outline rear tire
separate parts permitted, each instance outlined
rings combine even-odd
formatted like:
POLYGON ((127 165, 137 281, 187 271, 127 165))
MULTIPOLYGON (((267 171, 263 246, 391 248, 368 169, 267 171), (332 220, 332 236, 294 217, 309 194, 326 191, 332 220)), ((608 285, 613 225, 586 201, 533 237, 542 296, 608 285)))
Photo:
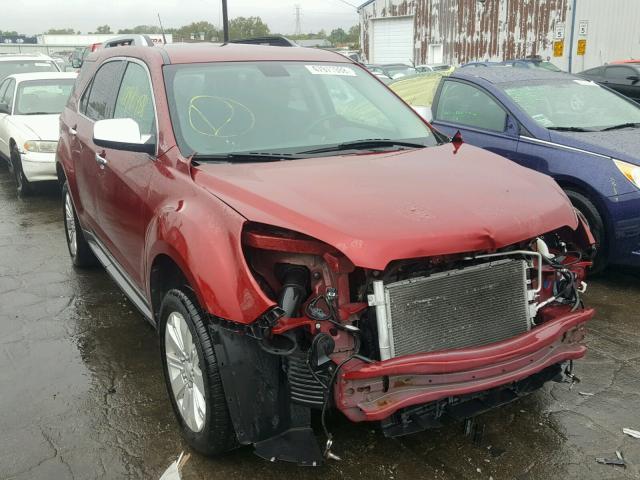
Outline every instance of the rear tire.
POLYGON ((62 188, 63 208, 63 215, 65 231, 65 235, 69 252, 74 266, 80 268, 84 268, 96 266, 98 262, 85 237, 79 222, 68 186, 68 182, 65 181, 62 188))
POLYGON ((576 209, 582 213, 587 220, 588 226, 596 241, 597 247, 597 251, 596 256, 593 260, 593 265, 589 271, 593 274, 601 273, 606 268, 608 260, 608 248, 606 232, 603 220, 597 208, 589 198, 583 194, 574 190, 568 189, 565 192, 576 209))
POLYGON ((34 190, 33 185, 29 181, 24 174, 22 167, 21 158, 20 153, 14 145, 11 152, 11 163, 14 176, 16 184, 16 189, 18 196, 22 197, 26 197, 31 195, 34 190))
POLYGON ((238 444, 229 413, 213 343, 198 306, 181 290, 173 289, 166 294, 161 306, 158 329, 163 370, 172 407, 184 438, 193 449, 208 456, 218 455, 235 448, 238 444))

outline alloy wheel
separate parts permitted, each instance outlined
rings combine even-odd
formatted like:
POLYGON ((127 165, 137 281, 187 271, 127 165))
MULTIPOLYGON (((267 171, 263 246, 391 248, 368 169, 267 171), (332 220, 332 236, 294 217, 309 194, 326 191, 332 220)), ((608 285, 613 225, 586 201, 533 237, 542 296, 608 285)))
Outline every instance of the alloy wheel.
POLYGON ((69 247, 70 252, 72 256, 75 256, 77 252, 77 245, 76 226, 75 215, 72 202, 71 197, 68 191, 65 194, 64 204, 65 216, 65 224, 67 236, 67 240, 69 247))
POLYGON ((165 351, 167 367, 172 392, 184 423, 194 432, 200 432, 204 427, 206 416, 206 405, 204 384, 198 352, 190 330, 182 314, 178 312, 173 312, 168 316, 165 332, 165 351))

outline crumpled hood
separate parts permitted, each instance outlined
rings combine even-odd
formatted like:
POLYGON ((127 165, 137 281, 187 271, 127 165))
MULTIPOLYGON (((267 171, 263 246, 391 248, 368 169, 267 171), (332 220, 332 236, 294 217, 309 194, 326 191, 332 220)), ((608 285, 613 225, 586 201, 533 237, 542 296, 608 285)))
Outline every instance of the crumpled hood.
POLYGON ((577 228, 577 218, 566 196, 551 178, 525 168, 485 150, 464 144, 455 156, 449 144, 420 150, 296 160, 270 163, 236 164, 203 164, 193 169, 194 180, 250 220, 283 227, 309 235, 332 245, 349 257, 354 264, 365 268, 382 269, 392 260, 485 250, 507 246, 565 226, 577 228))
POLYGON ((551 140, 560 144, 581 149, 622 160, 632 163, 636 165, 640 165, 640 129, 636 128, 627 128, 627 129, 604 132, 551 132, 551 140))
POLYGON ((25 140, 39 140, 58 141, 59 137, 59 113, 52 115, 16 115, 11 117, 11 120, 17 128, 24 132, 25 140))

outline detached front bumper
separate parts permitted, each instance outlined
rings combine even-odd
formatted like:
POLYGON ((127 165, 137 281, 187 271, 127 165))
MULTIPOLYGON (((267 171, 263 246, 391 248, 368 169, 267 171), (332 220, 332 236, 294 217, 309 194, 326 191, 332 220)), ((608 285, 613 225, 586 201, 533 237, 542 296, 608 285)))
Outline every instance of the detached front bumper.
POLYGON ((55 153, 44 153, 24 152, 21 156, 22 171, 29 182, 48 181, 53 181, 57 180, 55 161, 55 153))
POLYGON ((347 363, 341 372, 334 394, 337 407, 352 421, 378 421, 386 418, 403 408, 427 403, 451 397, 461 396, 489 390, 527 378, 554 364, 583 357, 587 349, 582 343, 585 332, 585 323, 593 317, 594 309, 586 309, 579 312, 560 314, 528 332, 513 338, 486 346, 404 356, 370 364, 357 360, 347 363))

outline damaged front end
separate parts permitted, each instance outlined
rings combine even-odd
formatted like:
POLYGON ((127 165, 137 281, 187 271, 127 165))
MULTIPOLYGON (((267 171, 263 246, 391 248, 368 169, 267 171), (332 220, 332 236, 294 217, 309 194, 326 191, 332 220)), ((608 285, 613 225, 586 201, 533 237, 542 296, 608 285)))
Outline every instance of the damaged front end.
POLYGON ((585 323, 595 313, 582 305, 586 271, 591 264, 587 255, 594 242, 582 218, 576 231, 567 227, 497 250, 391 261, 383 271, 354 265, 345 255, 330 245, 298 233, 260 224, 247 223, 241 240, 247 263, 261 290, 277 305, 251 325, 243 326, 213 318, 212 328, 231 415, 240 444, 254 444, 259 455, 270 460, 280 459, 315 466, 325 457, 331 457, 331 436, 323 422, 328 409, 336 408, 352 421, 378 421, 387 436, 403 435, 439 425, 443 415, 465 418, 532 392, 548 380, 561 378, 570 362, 585 355, 585 323), (323 456, 310 426, 311 410, 320 410, 327 443, 323 456))

